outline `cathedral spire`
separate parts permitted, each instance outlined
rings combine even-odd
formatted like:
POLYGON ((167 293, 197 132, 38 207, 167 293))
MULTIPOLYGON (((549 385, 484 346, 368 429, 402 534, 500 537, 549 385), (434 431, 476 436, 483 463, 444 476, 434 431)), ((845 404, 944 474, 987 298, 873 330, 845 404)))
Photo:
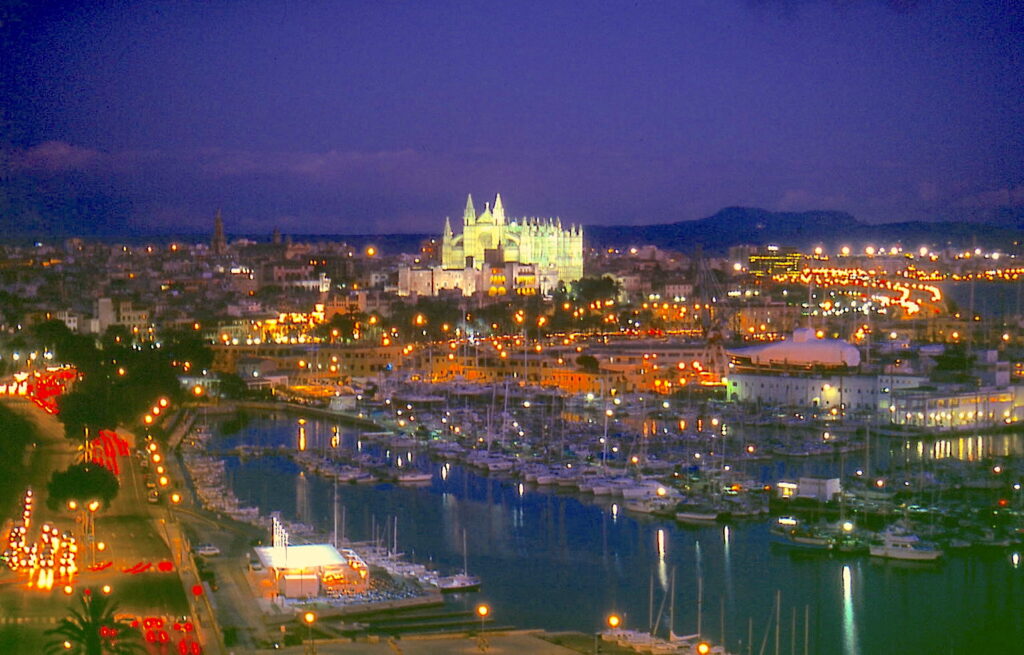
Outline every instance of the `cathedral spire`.
POLYGON ((476 219, 476 213, 471 194, 467 194, 467 200, 466 207, 464 213, 464 224, 471 224, 475 223, 476 219))
POLYGON ((501 199, 500 193, 497 193, 494 206, 492 211, 496 224, 500 225, 505 223, 505 214, 501 199))
POLYGON ((445 217, 445 223, 443 236, 446 240, 451 238, 453 236, 453 232, 450 223, 449 217, 445 217))

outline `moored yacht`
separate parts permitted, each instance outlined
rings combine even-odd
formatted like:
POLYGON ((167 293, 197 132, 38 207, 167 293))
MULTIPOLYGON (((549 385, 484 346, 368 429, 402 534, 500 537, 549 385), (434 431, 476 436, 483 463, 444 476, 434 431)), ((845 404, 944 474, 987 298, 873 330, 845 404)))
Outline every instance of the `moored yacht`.
POLYGON ((872 556, 894 559, 916 561, 935 561, 943 556, 943 551, 931 543, 922 541, 916 535, 896 526, 891 526, 878 535, 880 541, 870 544, 869 551, 872 556))

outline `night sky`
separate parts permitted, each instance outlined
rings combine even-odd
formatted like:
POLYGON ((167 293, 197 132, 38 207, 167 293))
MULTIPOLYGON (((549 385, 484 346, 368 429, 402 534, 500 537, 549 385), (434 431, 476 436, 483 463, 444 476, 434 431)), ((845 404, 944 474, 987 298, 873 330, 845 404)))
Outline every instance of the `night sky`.
POLYGON ((229 233, 295 233, 440 232, 445 215, 460 216, 469 191, 481 205, 499 191, 510 215, 556 216, 586 224, 643 224, 703 218, 731 204, 779 210, 842 209, 865 221, 983 219, 1000 208, 1024 206, 1024 3, 1008 0, 682 0, 678 2, 365 2, 241 1, 25 2, 2 0, 0 36, 0 219, 6 227, 58 225, 69 231, 149 233, 209 229, 216 209, 222 208, 229 233))

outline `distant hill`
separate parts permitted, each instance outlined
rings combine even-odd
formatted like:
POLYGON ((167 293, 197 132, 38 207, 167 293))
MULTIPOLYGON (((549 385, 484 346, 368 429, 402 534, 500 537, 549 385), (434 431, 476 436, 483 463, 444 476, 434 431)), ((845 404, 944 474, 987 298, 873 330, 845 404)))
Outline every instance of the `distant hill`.
POLYGON ((636 226, 585 226, 585 242, 592 247, 620 247, 651 244, 664 248, 689 252, 699 244, 709 253, 724 253, 730 246, 775 244, 805 248, 822 245, 832 249, 847 244, 854 248, 860 248, 867 244, 886 245, 900 244, 907 249, 924 245, 935 247, 949 245, 965 247, 975 243, 979 246, 997 246, 1006 250, 1024 238, 1020 217, 1014 216, 991 222, 908 222, 877 224, 862 223, 848 213, 837 211, 775 212, 756 208, 728 207, 707 218, 664 224, 636 226))

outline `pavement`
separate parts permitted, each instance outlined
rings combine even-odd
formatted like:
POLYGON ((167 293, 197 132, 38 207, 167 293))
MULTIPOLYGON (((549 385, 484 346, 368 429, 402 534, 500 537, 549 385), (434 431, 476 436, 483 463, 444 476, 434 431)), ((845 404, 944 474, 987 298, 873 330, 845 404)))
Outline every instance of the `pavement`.
MULTIPOLYGON (((377 643, 366 641, 351 642, 331 641, 315 641, 315 653, 322 654, 397 655, 512 655, 578 655, 578 651, 554 644, 541 638, 538 631, 518 631, 509 633, 487 633, 481 641, 476 635, 467 636, 409 637, 398 640, 381 639, 377 643)), ((259 651, 294 655, 310 653, 310 644, 269 651, 259 651)))

